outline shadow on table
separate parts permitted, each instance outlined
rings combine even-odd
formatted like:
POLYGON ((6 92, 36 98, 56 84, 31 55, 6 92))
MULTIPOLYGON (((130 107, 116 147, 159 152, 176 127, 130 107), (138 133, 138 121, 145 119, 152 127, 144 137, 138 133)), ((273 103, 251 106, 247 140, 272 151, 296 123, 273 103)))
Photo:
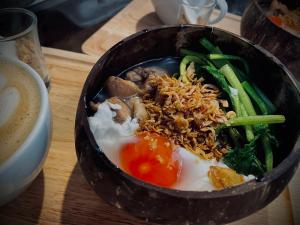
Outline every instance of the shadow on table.
POLYGON ((106 203, 94 192, 85 179, 78 164, 76 164, 69 179, 65 192, 61 214, 61 224, 69 224, 94 225, 92 224, 119 225, 129 224, 136 225, 149 225, 149 223, 144 222, 135 218, 116 208, 106 203))
POLYGON ((23 224, 38 224, 39 219, 44 198, 44 176, 43 169, 27 190, 14 200, 11 202, 5 205, 0 208, 0 224, 19 224, 19 222, 23 224))
POLYGON ((139 31, 145 29, 149 29, 149 28, 161 25, 163 25, 162 21, 160 20, 155 12, 151 12, 142 17, 141 19, 137 21, 136 30, 137 31, 139 31))

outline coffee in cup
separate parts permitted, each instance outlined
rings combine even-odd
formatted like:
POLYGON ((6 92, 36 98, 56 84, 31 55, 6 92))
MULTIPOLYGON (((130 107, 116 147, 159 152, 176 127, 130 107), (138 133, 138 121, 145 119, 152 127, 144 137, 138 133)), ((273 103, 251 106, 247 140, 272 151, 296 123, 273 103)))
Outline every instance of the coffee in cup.
POLYGON ((4 205, 12 200, 27 189, 32 182, 38 175, 43 167, 50 144, 52 127, 51 122, 51 111, 48 93, 43 81, 38 73, 28 65, 19 60, 12 57, 0 56, 0 206, 4 205))
POLYGON ((37 82, 33 78, 31 75, 18 65, 15 65, 4 59, 0 59, 0 165, 12 156, 22 144, 31 132, 37 120, 40 109, 40 103, 41 101, 37 82))

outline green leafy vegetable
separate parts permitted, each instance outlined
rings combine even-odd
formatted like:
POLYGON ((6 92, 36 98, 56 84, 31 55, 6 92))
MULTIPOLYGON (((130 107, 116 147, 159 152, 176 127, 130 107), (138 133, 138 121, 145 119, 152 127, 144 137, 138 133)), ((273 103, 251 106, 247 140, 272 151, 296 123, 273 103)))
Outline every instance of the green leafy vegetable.
POLYGON ((207 62, 205 63, 211 67, 215 68, 214 64, 210 62, 207 58, 205 54, 200 53, 193 51, 185 49, 180 49, 180 54, 184 56, 193 56, 197 57, 202 60, 204 61, 202 62, 207 62))
POLYGON ((284 123, 286 118, 282 115, 271 115, 277 110, 273 104, 256 85, 250 82, 248 78, 250 71, 248 64, 244 59, 238 56, 223 54, 220 48, 214 45, 205 38, 201 38, 200 43, 210 54, 206 54, 184 49, 180 49, 180 54, 184 57, 180 64, 180 74, 179 78, 182 82, 187 83, 191 82, 187 76, 187 68, 191 62, 198 64, 202 75, 204 69, 215 81, 217 86, 227 93, 237 117, 229 119, 226 123, 219 125, 216 129, 216 133, 219 134, 221 130, 226 128, 232 140, 234 147, 223 158, 226 165, 234 169, 238 172, 246 175, 250 174, 257 175, 261 175, 266 171, 270 171, 273 167, 273 152, 272 147, 278 147, 278 141, 272 134, 268 125, 275 123, 284 123), (264 151, 264 164, 257 158, 258 142, 261 142, 261 147, 264 151), (231 63, 232 60, 241 62, 243 66, 242 70, 231 63), (235 126, 244 126, 245 132, 244 137, 235 126), (253 106, 253 102, 257 105, 261 115, 258 115, 253 106), (246 140, 248 143, 244 144, 246 140))
POLYGON ((209 66, 202 66, 202 68, 206 70, 209 74, 211 74, 219 87, 229 95, 231 94, 230 89, 230 87, 223 74, 218 70, 209 66))
POLYGON ((273 166, 273 155, 272 148, 271 144, 267 135, 263 135, 262 139, 262 143, 264 151, 265 157, 266 170, 268 171, 272 170, 273 166))
POLYGON ((190 81, 186 74, 187 72, 187 66, 192 62, 193 62, 197 63, 201 65, 205 65, 206 63, 206 61, 196 56, 188 55, 182 59, 182 60, 180 64, 180 75, 179 79, 184 83, 189 83, 190 81))
POLYGON ((256 113, 253 106, 251 101, 249 97, 243 88, 241 84, 236 75, 232 69, 228 64, 225 64, 220 70, 220 72, 222 72, 232 87, 237 89, 238 91, 238 95, 242 104, 243 104, 247 112, 250 116, 252 116, 256 115, 256 113))
POLYGON ((234 146, 239 147, 240 145, 240 143, 243 139, 242 135, 239 132, 236 128, 232 127, 231 127, 228 129, 229 133, 229 134, 234 144, 234 146))
POLYGON ((284 123, 285 121, 285 117, 282 115, 255 115, 257 116, 253 116, 237 117, 233 118, 229 120, 224 125, 229 127, 230 126, 237 126, 254 125, 269 124, 284 123))
POLYGON ((232 55, 216 54, 209 54, 208 57, 208 59, 213 60, 236 60, 240 61, 243 65, 246 73, 249 74, 250 72, 250 70, 247 62, 242 58, 238 56, 232 55))
MULTIPOLYGON (((217 60, 212 60, 213 64, 219 69, 226 64, 230 65, 230 67, 234 70, 238 77, 240 81, 248 80, 247 79, 247 77, 245 73, 238 68, 232 65, 228 60, 224 59, 221 59, 217 60)), ((215 54, 223 54, 221 50, 218 46, 214 46, 210 41, 205 38, 203 38, 200 40, 200 44, 210 52, 208 53, 215 54)))
POLYGON ((254 84, 252 85, 257 94, 262 100, 264 102, 268 109, 269 114, 273 114, 276 110, 276 107, 274 105, 264 93, 254 84))
POLYGON ((271 114, 268 109, 266 105, 262 99, 258 95, 255 90, 249 82, 245 81, 242 84, 242 85, 248 94, 255 102, 258 106, 263 115, 271 114))
MULTIPOLYGON (((245 127, 245 129, 246 137, 249 142, 253 140, 254 139, 254 135, 252 127, 248 125, 243 126, 245 127)), ((246 111, 246 110, 242 104, 241 106, 241 113, 243 117, 247 117, 248 115, 246 111)))
POLYGON ((223 160, 225 164, 239 173, 246 175, 252 174, 257 176, 262 175, 265 171, 265 170, 262 164, 259 160, 256 155, 256 150, 258 139, 258 137, 257 137, 249 143, 244 145, 242 148, 238 147, 234 148, 236 149, 231 150, 224 156, 223 160))

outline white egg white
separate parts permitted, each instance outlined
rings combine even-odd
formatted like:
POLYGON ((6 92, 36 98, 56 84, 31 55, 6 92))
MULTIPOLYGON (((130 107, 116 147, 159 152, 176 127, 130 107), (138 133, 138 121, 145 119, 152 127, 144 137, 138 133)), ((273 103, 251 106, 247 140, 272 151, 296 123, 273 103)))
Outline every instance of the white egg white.
POLYGON ((90 128, 98 145, 105 154, 114 164, 118 166, 120 165, 119 152, 121 145, 135 140, 134 132, 138 129, 139 125, 136 119, 128 118, 124 123, 120 124, 115 122, 114 118, 117 114, 111 109, 118 109, 119 105, 110 103, 108 101, 104 101, 98 108, 97 112, 93 116, 88 118, 90 128))

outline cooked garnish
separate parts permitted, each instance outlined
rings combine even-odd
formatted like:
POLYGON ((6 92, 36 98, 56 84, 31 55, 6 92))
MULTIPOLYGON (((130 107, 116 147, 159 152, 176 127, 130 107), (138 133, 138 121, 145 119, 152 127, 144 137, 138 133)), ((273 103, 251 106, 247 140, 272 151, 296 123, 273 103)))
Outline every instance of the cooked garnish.
POLYGON ((245 181, 243 176, 238 174, 233 170, 229 168, 227 168, 216 166, 210 166, 210 168, 208 172, 208 176, 212 184, 218 189, 222 189, 231 187, 244 183, 244 181, 245 181))
POLYGON ((210 159, 215 158, 219 159, 227 152, 227 148, 225 144, 216 143, 216 136, 215 129, 219 124, 227 122, 226 114, 219 106, 221 100, 219 99, 220 91, 216 86, 209 84, 202 84, 201 81, 195 80, 187 84, 168 76, 151 76, 149 81, 153 87, 157 87, 155 91, 150 93, 146 93, 143 97, 143 102, 151 118, 142 123, 140 129, 161 134, 173 140, 175 144, 182 146, 204 159, 210 159))

